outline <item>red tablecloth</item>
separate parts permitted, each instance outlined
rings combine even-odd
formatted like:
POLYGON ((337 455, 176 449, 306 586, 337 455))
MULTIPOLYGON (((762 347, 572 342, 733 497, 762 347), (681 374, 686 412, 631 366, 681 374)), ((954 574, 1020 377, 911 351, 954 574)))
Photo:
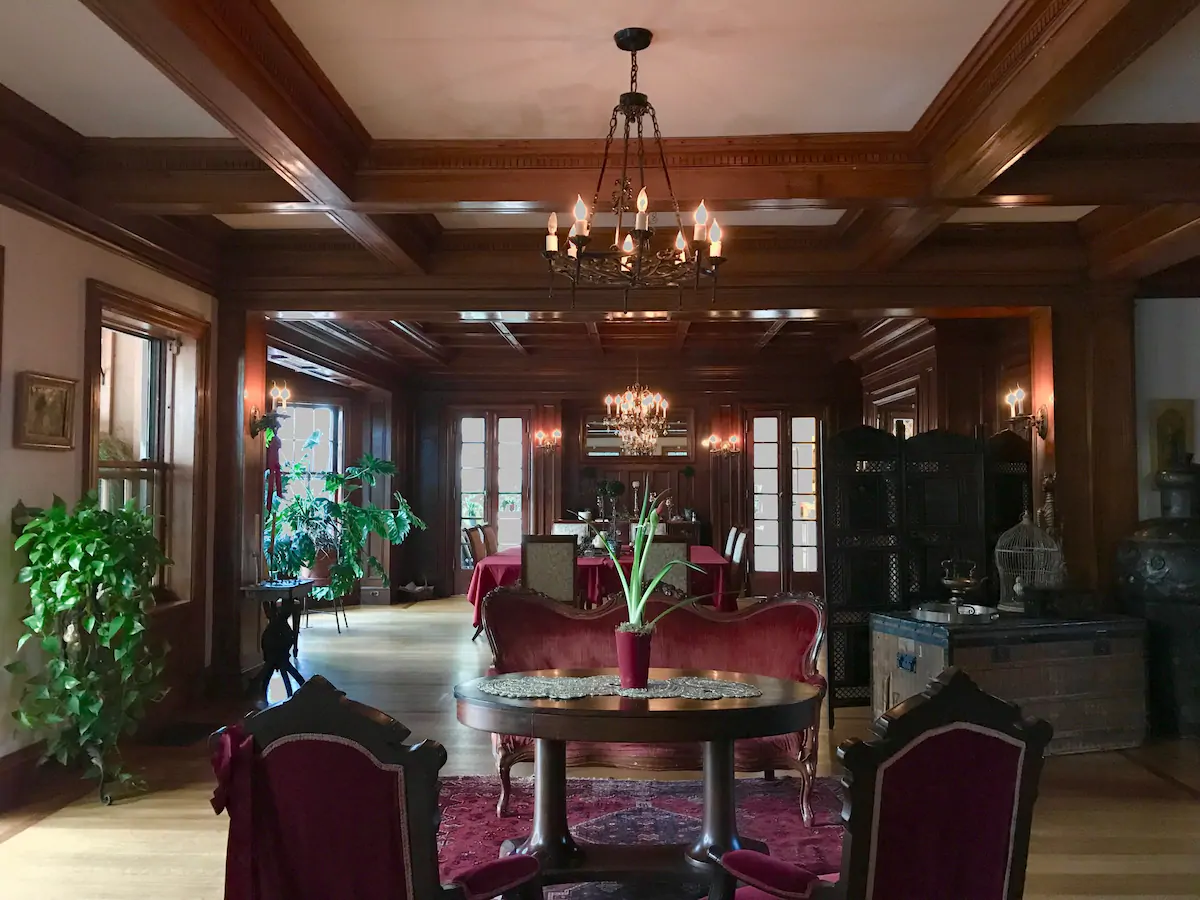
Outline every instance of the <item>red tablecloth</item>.
MULTIPOLYGON (((476 627, 480 624, 480 600, 496 587, 517 582, 521 572, 521 548, 511 548, 483 558, 476 563, 466 597, 473 606, 473 620, 476 627)), ((689 551, 689 561, 705 569, 704 573, 689 572, 689 589, 692 594, 714 595, 711 602, 720 610, 736 610, 736 597, 726 594, 725 584, 729 562, 714 548, 706 546, 692 546, 689 551)), ((578 575, 583 595, 589 605, 595 605, 604 595, 620 589, 620 581, 616 574, 611 560, 606 556, 577 556, 578 575)), ((627 573, 632 564, 632 555, 624 555, 620 562, 627 573)))

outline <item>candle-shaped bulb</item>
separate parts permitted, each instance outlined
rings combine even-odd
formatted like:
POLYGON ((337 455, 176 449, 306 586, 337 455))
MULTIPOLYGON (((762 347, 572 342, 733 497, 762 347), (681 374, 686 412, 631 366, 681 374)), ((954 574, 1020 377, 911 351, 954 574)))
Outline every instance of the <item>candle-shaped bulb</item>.
POLYGON ((545 240, 545 248, 547 252, 553 253, 558 251, 558 242, 557 229, 558 225, 556 212, 552 212, 549 216, 547 225, 548 233, 545 240))
POLYGON ((681 252, 686 251, 687 245, 681 229, 677 234, 677 238, 675 244, 675 248, 681 252))
POLYGON ((693 239, 698 242, 703 242, 706 238, 706 230, 708 215, 703 199, 695 211, 694 218, 695 222, 693 239))
POLYGON ((648 230, 648 217, 647 213, 648 205, 648 196, 644 186, 638 194, 636 203, 637 211, 635 219, 635 230, 644 231, 648 230))
POLYGON ((281 390, 281 408, 286 410, 288 401, 290 398, 290 391, 287 387, 285 382, 281 390))
POLYGON ((710 256, 719 258, 721 256, 722 242, 722 234, 720 226, 715 217, 709 231, 710 245, 710 256))
POLYGON ((707 438, 707 443, 713 446, 719 446, 720 442, 720 437, 714 433, 707 438))
POLYGON ((545 441, 546 435, 544 431, 538 430, 535 434, 536 441, 540 444, 545 441))
POLYGON ((1027 395, 1022 388, 1018 385, 1014 393, 1018 415, 1023 412, 1023 401, 1027 395))
POLYGON ((634 245, 631 233, 627 233, 621 245, 622 252, 626 254, 631 254, 634 249, 634 245))
POLYGON ((572 239, 578 234, 577 223, 573 223, 568 234, 568 241, 567 252, 570 257, 575 257, 577 254, 577 249, 576 245, 572 239))
POLYGON ((557 442, 561 439, 562 435, 561 430, 556 428, 552 431, 551 436, 554 441, 557 442))
POLYGON ((557 212, 551 212, 548 218, 548 224, 547 226, 549 234, 556 234, 558 227, 557 212))
POLYGON ((665 415, 669 406, 669 402, 664 399, 661 406, 662 412, 665 415))
POLYGON ((574 216, 577 224, 585 221, 587 217, 587 208, 582 199, 581 195, 577 195, 577 201, 574 207, 574 216))

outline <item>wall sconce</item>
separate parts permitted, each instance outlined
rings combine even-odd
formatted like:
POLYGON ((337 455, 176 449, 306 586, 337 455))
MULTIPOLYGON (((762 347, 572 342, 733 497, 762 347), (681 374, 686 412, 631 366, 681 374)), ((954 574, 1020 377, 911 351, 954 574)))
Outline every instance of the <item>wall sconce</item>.
POLYGON ((1027 396, 1025 391, 1017 384, 1005 397, 1005 402, 1009 405, 1010 417, 1008 421, 1011 428, 1023 432, 1028 436, 1035 434, 1044 441, 1047 437, 1049 420, 1047 404, 1042 404, 1033 414, 1026 414, 1022 412, 1024 402, 1027 396))
POLYGON ((548 434, 544 430, 539 430, 534 434, 535 447, 548 455, 553 453, 559 449, 561 445, 562 434, 561 430, 556 428, 548 434))
POLYGON ((708 449, 712 455, 721 456, 733 455, 742 452, 741 436, 735 434, 723 439, 715 433, 702 441, 702 446, 708 449))
POLYGON ((250 437, 256 437, 268 428, 278 433, 282 420, 288 418, 285 412, 291 395, 285 381, 282 387, 273 381, 269 395, 271 402, 271 411, 261 416, 256 406, 251 406, 249 429, 250 437))

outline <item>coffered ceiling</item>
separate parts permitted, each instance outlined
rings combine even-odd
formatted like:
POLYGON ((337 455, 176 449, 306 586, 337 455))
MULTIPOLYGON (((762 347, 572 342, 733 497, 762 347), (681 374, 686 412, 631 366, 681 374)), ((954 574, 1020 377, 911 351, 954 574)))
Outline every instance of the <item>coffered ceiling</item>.
MULTIPOLYGON (((1115 281, 1174 291, 1200 291, 1200 200, 1199 0, 846 0, 836 3, 759 0, 734 6, 709 0, 619 0, 573 6, 550 0, 189 0, 0 0, 0 198, 219 295, 222 304, 316 331, 344 357, 372 353, 430 370, 501 352, 523 359, 676 344, 703 358, 724 342, 766 358, 828 352, 830 333, 799 326, 875 315, 1002 315, 1061 302, 1115 281), (613 46, 612 31, 633 24, 654 30, 654 44, 639 56, 641 85, 658 108, 674 190, 685 218, 702 198, 726 230, 719 291, 694 286, 629 292, 552 284, 541 252, 547 213, 558 211, 562 239, 576 194, 601 197, 594 227, 607 241, 614 219, 602 209, 612 182, 596 187, 605 127, 627 77, 628 57, 613 46)), ((669 244, 676 228, 663 177, 647 172, 656 239, 669 244)))
POLYGON ((653 46, 639 55, 640 87, 657 107, 664 131, 680 137, 909 130, 1003 7, 1004 0, 844 0, 836 3, 763 0, 733 4, 703 0, 609 0, 599 3, 564 3, 559 0, 525 0, 500 4, 493 0, 275 0, 277 8, 374 137, 385 139, 602 138, 618 94, 628 88, 629 57, 615 48, 610 35, 624 26, 649 27, 655 34, 653 46))
POLYGON ((3 0, 0 4, 0 83, 87 137, 227 137, 230 133, 77 0, 3 0))

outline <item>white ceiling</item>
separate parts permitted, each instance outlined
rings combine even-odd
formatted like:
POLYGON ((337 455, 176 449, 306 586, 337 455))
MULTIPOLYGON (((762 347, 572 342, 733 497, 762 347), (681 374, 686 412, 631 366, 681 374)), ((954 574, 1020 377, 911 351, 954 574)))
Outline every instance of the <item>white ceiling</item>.
POLYGON ((77 0, 0 0, 0 83, 79 132, 90 137, 229 137, 227 131, 77 0))
POLYGON ((287 230, 330 229, 338 227, 327 214, 319 212, 300 212, 298 213, 252 213, 215 215, 216 218, 232 228, 240 230, 287 230))
POLYGON ((1076 114, 1069 124, 1090 125, 1136 123, 1185 123, 1200 122, 1200 8, 1190 14, 1122 72, 1076 114))
MULTIPOLYGON (((741 210, 723 212, 719 209, 709 211, 722 226, 786 227, 794 226, 822 227, 837 224, 845 210, 816 208, 792 209, 741 210)), ((538 229, 546 227, 548 216, 542 213, 511 213, 443 212, 436 215, 443 228, 450 230, 481 229, 538 229)), ((611 213, 599 213, 594 217, 593 228, 599 230, 615 228, 616 216, 611 213)), ((674 229, 673 215, 660 212, 652 226, 661 231, 674 229)), ((573 220, 567 209, 558 215, 560 232, 569 229, 573 220)), ((689 211, 682 214, 682 220, 686 229, 690 229, 693 220, 689 211)), ((631 224, 627 215, 624 223, 631 224)))
POLYGON ((947 220, 951 223, 966 224, 1015 223, 1047 222, 1051 223, 1076 221, 1094 210, 1096 206, 1027 206, 1023 207, 982 207, 960 209, 947 220))
POLYGON ((656 32, 653 46, 639 56, 640 87, 656 106, 665 136, 688 136, 909 130, 1003 7, 1006 0, 759 0, 734 4, 712 0, 608 0, 598 3, 565 3, 560 0, 437 0, 275 0, 275 5, 375 138, 391 139, 602 137, 619 94, 627 89, 629 57, 615 48, 611 35, 622 26, 644 26, 656 32))

